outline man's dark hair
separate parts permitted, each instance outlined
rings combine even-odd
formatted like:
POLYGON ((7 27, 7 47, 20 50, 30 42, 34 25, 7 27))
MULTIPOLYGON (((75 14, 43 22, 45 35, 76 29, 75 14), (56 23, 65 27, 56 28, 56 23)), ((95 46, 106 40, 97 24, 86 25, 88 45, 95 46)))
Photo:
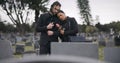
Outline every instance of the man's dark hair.
POLYGON ((55 1, 51 6, 51 8, 56 5, 56 6, 60 6, 61 8, 61 4, 57 1, 55 1))
POLYGON ((56 6, 60 6, 61 8, 61 4, 57 1, 53 2, 53 4, 51 6, 50 11, 52 11, 52 9, 56 4, 56 6))

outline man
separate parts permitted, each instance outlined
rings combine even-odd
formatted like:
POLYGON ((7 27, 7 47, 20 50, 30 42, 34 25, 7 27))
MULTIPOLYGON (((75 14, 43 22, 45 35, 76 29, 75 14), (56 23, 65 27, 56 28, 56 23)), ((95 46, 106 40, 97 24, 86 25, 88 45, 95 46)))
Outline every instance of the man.
POLYGON ((40 44, 40 54, 50 54, 50 42, 58 42, 58 33, 59 35, 58 29, 55 25, 55 24, 60 22, 56 15, 56 14, 58 11, 59 9, 60 11, 61 4, 57 1, 55 1, 51 6, 50 11, 48 13, 42 14, 41 15, 38 22, 37 23, 36 31, 39 32, 41 32, 40 41, 39 46, 40 44))
POLYGON ((76 36, 76 35, 78 32, 78 25, 76 20, 74 19, 76 18, 73 18, 66 16, 64 12, 61 10, 59 10, 57 14, 57 15, 61 21, 63 23, 61 24, 56 24, 56 25, 59 29, 61 36, 60 36, 62 40, 62 42, 69 42, 70 40, 70 36, 76 36))

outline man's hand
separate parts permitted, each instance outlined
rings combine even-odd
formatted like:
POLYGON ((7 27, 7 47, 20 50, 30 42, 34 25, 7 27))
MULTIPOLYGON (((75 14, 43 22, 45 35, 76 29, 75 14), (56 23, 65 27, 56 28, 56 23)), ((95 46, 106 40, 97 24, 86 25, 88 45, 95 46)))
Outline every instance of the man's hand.
POLYGON ((56 27, 58 27, 59 29, 60 26, 57 22, 56 27))
POLYGON ((64 34, 64 30, 60 30, 60 32, 63 36, 64 34))
POLYGON ((54 22, 50 23, 47 25, 47 29, 52 29, 54 25, 53 23, 54 22))
POLYGON ((49 30, 47 32, 48 36, 52 36, 54 32, 49 30))

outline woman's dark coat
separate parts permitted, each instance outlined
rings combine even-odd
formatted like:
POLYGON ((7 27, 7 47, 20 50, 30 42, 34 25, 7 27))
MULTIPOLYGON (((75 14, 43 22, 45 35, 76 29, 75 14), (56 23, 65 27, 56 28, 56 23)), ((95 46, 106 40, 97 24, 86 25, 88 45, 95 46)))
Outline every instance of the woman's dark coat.
POLYGON ((60 36, 62 40, 62 42, 68 42, 69 40, 69 36, 76 36, 76 35, 78 32, 78 25, 75 19, 73 18, 67 17, 65 21, 62 22, 62 27, 64 30, 64 35, 62 35, 60 36))

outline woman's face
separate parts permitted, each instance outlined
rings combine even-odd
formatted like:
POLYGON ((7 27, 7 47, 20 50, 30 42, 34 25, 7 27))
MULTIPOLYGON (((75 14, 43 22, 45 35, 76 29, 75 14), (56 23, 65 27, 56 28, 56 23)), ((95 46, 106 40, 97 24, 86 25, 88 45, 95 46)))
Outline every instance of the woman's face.
POLYGON ((58 18, 63 21, 66 19, 66 15, 63 13, 61 12, 57 14, 58 18))

